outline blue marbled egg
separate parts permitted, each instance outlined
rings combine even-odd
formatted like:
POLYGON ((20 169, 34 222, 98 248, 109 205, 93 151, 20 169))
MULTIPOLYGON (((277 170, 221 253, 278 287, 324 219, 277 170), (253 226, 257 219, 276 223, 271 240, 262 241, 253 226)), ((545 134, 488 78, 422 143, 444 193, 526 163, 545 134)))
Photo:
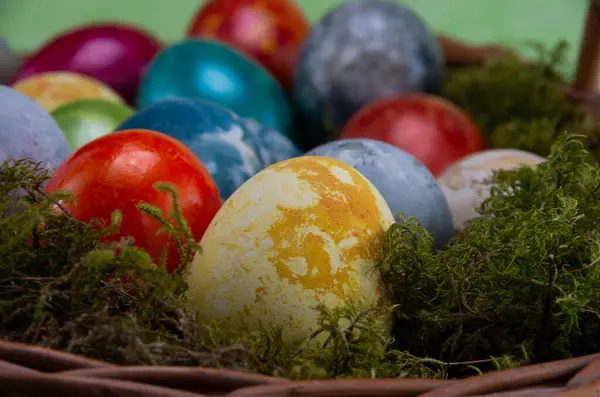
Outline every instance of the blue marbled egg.
POLYGON ((0 85, 0 162, 12 159, 29 158, 42 163, 45 168, 57 168, 72 152, 69 145, 62 131, 53 118, 36 102, 25 95, 9 87, 0 85))
POLYGON ((0 84, 6 84, 13 78, 22 62, 22 61, 12 50, 4 39, 0 37, 0 84))
POLYGON ((293 86, 294 98, 305 127, 304 146, 310 148, 337 137, 339 131, 351 116, 368 103, 381 98, 412 92, 440 93, 442 87, 444 66, 441 48, 435 36, 415 13, 405 6, 391 0, 356 0, 345 2, 328 13, 314 25, 301 50, 296 66, 293 86))
POLYGON ((302 156, 302 152, 294 145, 292 141, 282 134, 277 131, 251 119, 244 119, 245 124, 250 134, 254 139, 258 154, 265 167, 291 158, 302 156))
POLYGON ((206 100, 186 98, 166 98, 139 111, 119 125, 116 130, 135 129, 148 129, 161 132, 176 138, 192 150, 207 168, 215 181, 223 200, 227 199, 239 186, 264 167, 254 147, 254 139, 249 133, 242 118, 224 107, 206 100))
POLYGON ((318 155, 330 157, 340 160, 353 167, 367 177, 380 192, 398 219, 398 213, 417 218, 423 227, 429 231, 434 236, 434 244, 438 248, 447 243, 453 235, 452 219, 448 204, 440 187, 431 173, 417 160, 413 156, 402 150, 385 142, 367 139, 348 139, 330 142, 312 150, 306 155, 318 155))
POLYGON ((227 45, 209 40, 190 40, 179 42, 165 49, 155 57, 149 66, 140 86, 137 104, 140 109, 167 97, 181 97, 206 99, 226 107, 242 117, 252 118, 295 139, 293 126, 291 105, 284 91, 273 77, 261 66, 227 45))

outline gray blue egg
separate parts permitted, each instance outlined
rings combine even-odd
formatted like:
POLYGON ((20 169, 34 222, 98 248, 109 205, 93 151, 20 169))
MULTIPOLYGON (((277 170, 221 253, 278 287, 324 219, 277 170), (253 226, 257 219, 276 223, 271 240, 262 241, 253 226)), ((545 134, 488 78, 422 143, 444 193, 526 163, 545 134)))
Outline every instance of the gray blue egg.
POLYGON ((0 36, 0 84, 7 84, 15 75, 22 62, 22 60, 15 53, 4 39, 0 36))
POLYGON ((42 164, 46 168, 57 168, 72 152, 69 145, 62 131, 54 119, 36 102, 25 95, 7 86, 0 85, 0 163, 10 159, 29 158, 42 164))
POLYGON ((191 149, 207 168, 216 184, 224 201, 242 184, 256 173, 263 169, 264 165, 257 153, 253 136, 249 132, 242 118, 228 109, 215 103, 206 100, 187 98, 166 98, 142 109, 119 125, 116 130, 135 129, 148 129, 164 133, 177 139, 191 149))
POLYGON ((302 48, 295 68, 293 88, 294 98, 304 125, 304 146, 310 148, 335 138, 348 119, 366 104, 381 98, 412 92, 423 92, 438 94, 441 90, 443 82, 444 63, 441 48, 435 36, 418 16, 408 8, 392 0, 355 0, 343 3, 328 13, 314 25, 302 48))
POLYGON ((281 133, 258 122, 252 119, 244 119, 245 125, 252 136, 255 140, 255 145, 258 154, 265 167, 288 159, 301 156, 302 152, 297 148, 291 140, 281 133))
POLYGON ((422 226, 433 235, 435 247, 440 248, 449 241, 453 234, 452 218, 448 204, 440 187, 431 173, 414 157, 401 149, 381 141, 366 139, 345 139, 327 143, 309 151, 306 155, 319 155, 337 159, 353 167, 364 175, 380 192, 398 220, 400 214, 417 218, 422 226))

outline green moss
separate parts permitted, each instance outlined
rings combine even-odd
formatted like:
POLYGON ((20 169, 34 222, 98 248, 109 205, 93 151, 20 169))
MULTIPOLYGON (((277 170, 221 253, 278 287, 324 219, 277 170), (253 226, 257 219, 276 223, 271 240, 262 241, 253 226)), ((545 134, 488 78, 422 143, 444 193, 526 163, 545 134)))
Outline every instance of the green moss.
POLYGON ((175 211, 166 217, 156 208, 144 203, 139 204, 140 211, 163 222, 164 232, 175 235, 183 263, 178 274, 168 274, 163 266, 154 264, 147 253, 133 245, 133 240, 126 238, 116 243, 101 243, 102 237, 119 231, 121 216, 115 211, 112 225, 84 224, 55 206, 73 198, 67 193, 44 194, 40 188, 50 175, 31 160, 3 163, 0 168, 0 236, 0 338, 8 340, 41 345, 119 364, 198 365, 239 369, 292 378, 320 378, 358 376, 443 376, 444 372, 431 371, 431 366, 408 354, 389 349, 391 341, 382 328, 380 308, 362 311, 351 303, 341 308, 318 307, 321 328, 318 333, 325 335, 325 345, 310 337, 298 351, 283 346, 280 329, 265 329, 250 333, 229 334, 220 330, 218 324, 199 327, 200 314, 187 306, 185 274, 188 263, 199 248, 178 211, 177 198, 169 185, 157 184, 156 188, 172 194, 175 211))
POLYGON ((596 124, 582 107, 564 95, 567 81, 561 72, 564 64, 567 47, 566 42, 560 42, 554 48, 548 49, 538 45, 533 45, 538 54, 537 60, 528 62, 523 61, 512 53, 482 66, 454 69, 449 71, 443 94, 446 98, 466 111, 478 125, 486 137, 490 146, 498 148, 515 148, 533 152, 545 157, 550 153, 551 145, 565 130, 574 131, 588 136, 588 147, 595 161, 598 157, 599 130, 596 124))
POLYGON ((580 137, 568 136, 560 139, 554 146, 548 161, 533 168, 524 166, 517 170, 496 172, 491 180, 491 197, 484 202, 480 210, 481 215, 468 223, 464 231, 447 247, 434 253, 431 236, 412 218, 390 227, 384 245, 385 258, 379 266, 386 281, 393 286, 397 314, 396 335, 399 349, 409 349, 415 355, 432 357, 444 361, 469 361, 501 356, 520 363, 545 361, 600 351, 600 241, 597 226, 600 222, 600 175, 598 169, 588 164, 580 137))

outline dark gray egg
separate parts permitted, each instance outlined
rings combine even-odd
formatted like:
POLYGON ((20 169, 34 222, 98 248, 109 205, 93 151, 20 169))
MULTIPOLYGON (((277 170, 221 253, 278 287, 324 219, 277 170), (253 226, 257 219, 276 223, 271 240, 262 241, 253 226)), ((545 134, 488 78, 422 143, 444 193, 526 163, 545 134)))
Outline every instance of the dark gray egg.
POLYGON ((442 90, 444 64, 441 48, 435 36, 415 13, 407 7, 390 0, 354 0, 338 6, 316 23, 304 43, 295 69, 293 91, 295 104, 304 125, 306 140, 302 145, 309 148, 335 138, 348 119, 358 110, 369 102, 385 97, 414 92, 437 94, 442 90))

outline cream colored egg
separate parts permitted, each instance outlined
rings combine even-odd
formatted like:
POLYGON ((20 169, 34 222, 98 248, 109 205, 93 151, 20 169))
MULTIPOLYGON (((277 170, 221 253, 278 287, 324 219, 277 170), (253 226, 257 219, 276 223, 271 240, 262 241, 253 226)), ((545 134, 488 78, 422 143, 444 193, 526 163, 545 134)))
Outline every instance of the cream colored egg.
POLYGON ((205 322, 217 320, 228 330, 238 330, 244 327, 254 330, 261 326, 282 326, 286 343, 294 344, 306 339, 317 327, 317 312, 313 309, 319 302, 331 307, 342 306, 350 299, 371 306, 376 305, 382 296, 381 283, 373 267, 379 258, 385 232, 394 221, 392 212, 379 192, 365 177, 353 168, 335 159, 318 156, 303 156, 274 164, 255 175, 238 189, 224 204, 209 226, 201 241, 202 251, 194 258, 189 275, 189 298, 205 322))
POLYGON ((507 170, 517 168, 522 165, 535 165, 547 159, 529 152, 513 149, 490 149, 469 155, 459 160, 445 170, 443 174, 437 178, 451 210, 454 229, 461 232, 464 228, 464 223, 468 220, 478 216, 477 210, 490 193, 490 186, 483 182, 492 176, 494 170, 503 169, 507 170))
POLYGON ((47 72, 34 75, 19 81, 13 85, 14 89, 28 96, 37 102, 49 112, 51 112, 62 106, 75 101, 83 99, 100 99, 122 104, 124 101, 114 90, 102 82, 91 77, 71 72, 61 71, 56 72, 47 72))

